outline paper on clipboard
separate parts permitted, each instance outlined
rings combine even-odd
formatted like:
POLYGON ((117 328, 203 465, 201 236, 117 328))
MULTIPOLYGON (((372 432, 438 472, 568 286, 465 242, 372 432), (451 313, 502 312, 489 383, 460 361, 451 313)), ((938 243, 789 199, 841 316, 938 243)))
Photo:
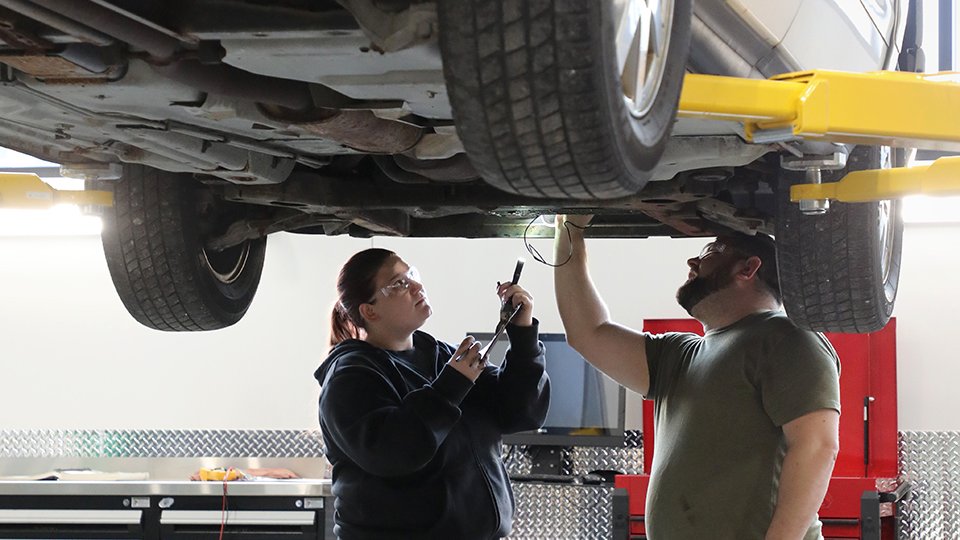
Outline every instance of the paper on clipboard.
POLYGON ((514 317, 519 311, 522 305, 523 304, 518 304, 508 316, 498 324, 496 331, 492 339, 487 344, 483 346, 479 352, 481 361, 485 361, 488 354, 493 345, 496 343, 505 330, 506 326, 511 322, 514 317))

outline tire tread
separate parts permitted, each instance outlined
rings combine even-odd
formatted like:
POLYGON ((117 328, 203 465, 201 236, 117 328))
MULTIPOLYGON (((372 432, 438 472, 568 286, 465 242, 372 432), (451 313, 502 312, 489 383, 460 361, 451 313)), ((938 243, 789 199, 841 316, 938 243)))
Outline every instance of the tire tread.
MULTIPOLYGON (((122 180, 97 183, 97 187, 114 193, 114 206, 105 210, 102 238, 107 264, 120 299, 133 317, 144 326, 163 331, 195 331, 219 329, 236 323, 245 312, 250 300, 238 310, 226 311, 211 296, 200 273, 202 268, 192 257, 196 257, 197 247, 191 243, 192 226, 184 213, 184 204, 192 197, 187 183, 194 180, 147 167, 127 166, 122 180)), ((254 284, 248 296, 251 301, 262 269, 264 250, 261 245, 251 251, 250 268, 254 284)))
MULTIPOLYGON (((509 192, 527 196, 584 199, 605 199, 632 195, 647 181, 628 172, 611 139, 617 120, 609 118, 608 108, 594 80, 606 59, 601 57, 596 28, 601 27, 599 3, 540 0, 517 2, 502 0, 442 0, 439 5, 445 76, 461 139, 477 171, 492 185, 509 192)), ((662 151, 668 132, 652 149, 637 148, 633 151, 655 153, 654 163, 662 151)))
MULTIPOLYGON (((894 226, 894 250, 887 282, 880 272, 877 203, 833 203, 826 215, 806 216, 801 214, 796 204, 789 201, 789 186, 805 181, 802 172, 783 171, 780 193, 780 211, 777 222, 777 255, 783 303, 790 318, 801 327, 814 331, 849 333, 865 333, 877 331, 884 327, 892 314, 894 299, 888 301, 885 290, 891 286, 895 292, 898 279, 902 238, 902 226, 896 201, 892 214, 897 221, 894 226)), ((830 175, 838 179, 848 171, 880 167, 879 150, 875 147, 858 147, 851 154, 847 169, 830 175)))

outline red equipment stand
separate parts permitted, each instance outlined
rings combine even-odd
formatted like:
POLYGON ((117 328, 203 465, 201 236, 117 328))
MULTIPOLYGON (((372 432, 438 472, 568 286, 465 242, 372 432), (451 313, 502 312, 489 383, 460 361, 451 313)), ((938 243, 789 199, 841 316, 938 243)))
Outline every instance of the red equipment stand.
MULTIPOLYGON (((894 540, 899 537, 900 502, 909 489, 909 484, 898 485, 898 450, 895 319, 891 320, 883 330, 869 334, 825 334, 836 350, 841 361, 841 392, 840 449, 828 490, 819 512, 824 539, 894 540)), ((615 539, 645 539, 644 516, 649 475, 621 475, 616 477, 613 514, 615 539)), ((692 319, 645 320, 644 330, 653 333, 677 331, 703 334, 702 324, 692 319)), ((654 447, 652 401, 644 400, 643 405, 643 441, 644 471, 650 471, 654 447)))

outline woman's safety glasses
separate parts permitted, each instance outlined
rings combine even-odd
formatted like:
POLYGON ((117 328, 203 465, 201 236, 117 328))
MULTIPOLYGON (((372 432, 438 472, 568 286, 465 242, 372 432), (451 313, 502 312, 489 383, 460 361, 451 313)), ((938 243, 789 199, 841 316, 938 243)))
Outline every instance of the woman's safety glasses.
MULTIPOLYGON (((408 290, 412 283, 421 283, 419 273, 416 267, 410 266, 406 272, 398 277, 390 284, 381 288, 380 291, 385 297, 399 295, 408 290)), ((375 296, 371 301, 371 304, 376 298, 375 296)))

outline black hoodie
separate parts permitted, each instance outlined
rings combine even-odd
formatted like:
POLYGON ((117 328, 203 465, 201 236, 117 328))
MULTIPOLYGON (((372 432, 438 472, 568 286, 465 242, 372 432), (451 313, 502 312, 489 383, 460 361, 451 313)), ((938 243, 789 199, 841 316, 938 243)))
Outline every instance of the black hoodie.
POLYGON ((501 434, 540 428, 546 416, 549 400, 549 381, 545 371, 544 347, 539 342, 537 321, 531 327, 507 326, 511 346, 501 367, 487 366, 475 383, 446 364, 457 348, 418 330, 414 335, 414 350, 391 352, 352 338, 336 345, 315 374, 322 387, 320 398, 320 423, 328 459, 333 467, 333 492, 336 497, 335 529, 340 540, 369 540, 490 539, 509 535, 515 506, 509 480, 501 460, 501 434))

